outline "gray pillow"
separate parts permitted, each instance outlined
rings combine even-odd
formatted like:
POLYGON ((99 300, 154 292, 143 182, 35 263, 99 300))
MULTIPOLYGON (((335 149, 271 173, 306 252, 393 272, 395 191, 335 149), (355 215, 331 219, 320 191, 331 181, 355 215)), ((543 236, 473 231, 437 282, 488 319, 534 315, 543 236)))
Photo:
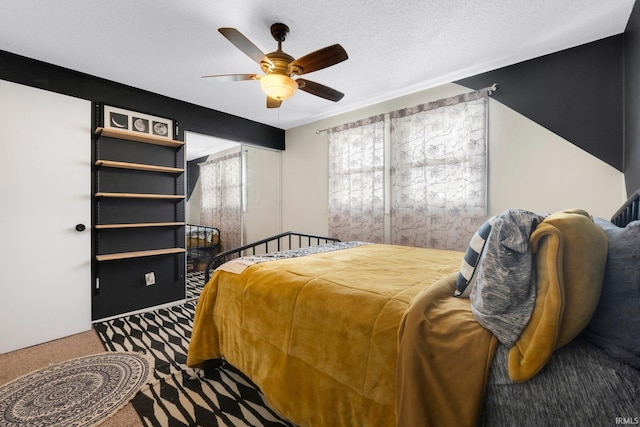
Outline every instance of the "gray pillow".
POLYGON ((610 356, 626 363, 640 370, 640 221, 631 222, 624 228, 620 228, 608 221, 600 218, 595 218, 594 222, 605 230, 608 238, 608 254, 604 280, 599 303, 591 320, 584 332, 585 337, 594 344, 601 348, 610 356))

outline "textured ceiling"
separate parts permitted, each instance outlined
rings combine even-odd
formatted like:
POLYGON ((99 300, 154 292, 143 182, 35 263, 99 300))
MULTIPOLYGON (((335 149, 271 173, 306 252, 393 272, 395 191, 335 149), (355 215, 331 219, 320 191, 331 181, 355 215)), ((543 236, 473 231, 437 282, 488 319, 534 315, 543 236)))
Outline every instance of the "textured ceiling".
POLYGON ((236 0, 229 2, 206 0, 0 0, 0 49, 111 80, 285 129, 431 87, 624 32, 634 0, 427 0, 380 1, 350 0, 236 0), (349 54, 349 60, 304 77, 344 92, 345 96, 338 104, 299 91, 279 109, 266 109, 264 96, 257 81, 215 83, 200 79, 205 74, 260 73, 259 66, 217 32, 218 27, 235 27, 266 53, 276 50, 277 44, 270 35, 269 28, 273 22, 284 22, 292 29, 282 49, 295 58, 339 42, 349 54))

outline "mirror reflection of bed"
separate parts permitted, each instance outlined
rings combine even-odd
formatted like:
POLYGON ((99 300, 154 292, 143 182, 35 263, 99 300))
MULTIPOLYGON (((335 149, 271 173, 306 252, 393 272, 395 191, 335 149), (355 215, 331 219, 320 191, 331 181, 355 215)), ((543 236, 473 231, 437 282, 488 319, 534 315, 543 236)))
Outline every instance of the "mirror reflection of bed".
POLYGON ((187 201, 185 205, 187 256, 187 271, 203 271, 208 259, 223 250, 238 247, 245 243, 278 233, 281 229, 280 194, 281 152, 192 132, 185 131, 187 170, 187 201))

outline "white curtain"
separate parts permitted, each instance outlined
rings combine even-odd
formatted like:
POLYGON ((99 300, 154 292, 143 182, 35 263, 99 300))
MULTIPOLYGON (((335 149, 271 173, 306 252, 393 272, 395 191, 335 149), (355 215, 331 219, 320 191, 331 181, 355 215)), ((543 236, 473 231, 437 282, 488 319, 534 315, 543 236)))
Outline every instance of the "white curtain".
POLYGON ((242 165, 240 152, 200 163, 201 197, 201 208, 200 219, 202 225, 217 227, 221 233, 225 248, 229 249, 241 246, 242 214, 242 165))
POLYGON ((391 113, 391 243, 410 246, 458 250, 464 250, 476 229, 486 218, 486 200, 487 108, 488 90, 482 90, 391 113))
POLYGON ((381 244, 384 240, 384 116, 376 116, 358 122, 346 124, 329 130, 329 234, 344 241, 364 241, 381 244))

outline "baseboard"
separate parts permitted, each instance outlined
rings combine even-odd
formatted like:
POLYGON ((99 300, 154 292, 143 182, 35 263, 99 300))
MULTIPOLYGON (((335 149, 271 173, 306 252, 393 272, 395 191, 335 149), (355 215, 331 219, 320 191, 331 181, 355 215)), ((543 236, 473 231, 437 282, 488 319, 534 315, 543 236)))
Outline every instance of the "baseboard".
POLYGON ((168 308, 186 303, 189 300, 185 299, 178 300, 168 303, 151 307, 147 307, 142 309, 137 310, 112 316, 94 320, 92 320, 92 324, 108 321, 115 319, 132 315, 135 315, 152 311, 154 311, 165 308, 168 308))

